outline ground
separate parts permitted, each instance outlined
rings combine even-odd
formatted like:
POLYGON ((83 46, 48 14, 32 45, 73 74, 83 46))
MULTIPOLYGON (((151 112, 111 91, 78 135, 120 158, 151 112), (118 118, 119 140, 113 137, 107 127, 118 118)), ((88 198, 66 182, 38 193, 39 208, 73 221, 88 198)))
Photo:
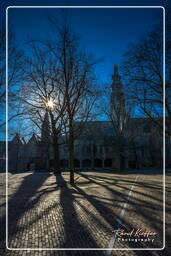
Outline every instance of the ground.
POLYGON ((75 186, 71 187, 67 182, 69 180, 69 176, 67 172, 63 173, 62 178, 56 177, 51 173, 10 173, 8 176, 9 184, 8 195, 9 193, 8 208, 8 247, 13 249, 22 248, 37 248, 36 251, 26 250, 10 250, 4 249, 5 231, 5 185, 4 187, 5 174, 0 173, 2 196, 0 199, 0 222, 1 248, 0 255, 8 255, 12 256, 25 255, 31 255, 35 256, 44 255, 114 255, 128 256, 155 255, 171 255, 171 251, 168 246, 168 242, 171 237, 170 233, 169 224, 171 221, 169 197, 170 199, 169 187, 171 180, 171 173, 167 172, 166 179, 166 249, 162 250, 143 250, 120 250, 125 248, 163 248, 163 176, 161 172, 156 170, 118 172, 103 170, 105 171, 80 171, 75 174, 75 186), (71 251, 48 250, 50 248, 90 248, 101 248, 102 250, 95 251, 90 250, 84 251, 77 250, 71 251), (135 241, 122 241, 122 238, 130 238, 129 236, 120 237, 116 234, 116 230, 122 230, 125 232, 133 232, 131 237, 135 241), (140 235, 135 237, 135 232, 139 229, 156 233, 147 238, 140 235), (111 247, 119 250, 104 250, 102 249, 111 247), (138 242, 135 238, 144 239, 138 242), (46 248, 47 250, 38 250, 40 248, 46 248))

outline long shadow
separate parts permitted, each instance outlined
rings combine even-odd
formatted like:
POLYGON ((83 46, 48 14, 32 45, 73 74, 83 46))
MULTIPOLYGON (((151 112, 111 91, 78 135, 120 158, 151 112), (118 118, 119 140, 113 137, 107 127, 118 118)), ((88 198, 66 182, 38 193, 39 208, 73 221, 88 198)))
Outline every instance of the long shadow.
MULTIPOLYGON (((76 206, 75 201, 76 198, 74 194, 75 193, 73 188, 68 188, 68 187, 63 177, 57 176, 56 177, 56 182, 60 189, 60 203, 62 207, 63 220, 64 234, 64 240, 60 247, 63 248, 99 248, 99 246, 92 236, 92 235, 89 231, 81 222, 81 218, 85 216, 78 216, 78 214, 76 210, 76 206)), ((102 256, 102 251, 101 254, 102 256)))
MULTIPOLYGON (((137 205, 137 203, 136 203, 131 200, 129 202, 130 205, 134 206, 134 213, 136 213, 140 216, 142 216, 147 220, 148 220, 149 227, 151 226, 152 228, 152 225, 154 229, 157 230, 159 229, 158 224, 157 226, 155 222, 154 224, 154 216, 152 216, 149 211, 153 209, 150 207, 148 212, 145 208, 144 202, 142 200, 142 204, 137 205)), ((103 210, 102 210, 105 206, 103 205, 92 196, 91 195, 87 195, 83 190, 82 192, 78 186, 77 188, 79 192, 79 193, 83 193, 84 195, 90 203, 96 207, 96 208, 105 219, 110 223, 110 217, 108 220, 106 213, 105 215, 103 210)), ((118 192, 112 190, 105 185, 100 183, 98 183, 92 179, 91 179, 88 177, 85 178, 92 180, 90 181, 94 182, 100 186, 106 187, 108 189, 116 195, 116 194, 119 195, 118 192)), ((126 220, 124 219, 122 220, 125 225, 130 228, 135 228, 129 224, 131 223, 126 223, 126 220)), ((109 207, 108 210, 106 207, 105 212, 110 212, 110 211, 109 207)), ((160 222, 159 220, 158 223, 162 224, 161 220, 160 222)), ((80 174, 83 175, 84 177, 84 174, 80 174)), ((128 209, 125 210, 128 211, 128 209)), ((124 196, 123 199, 124 201, 124 196)))
MULTIPOLYGON (((119 177, 113 176, 115 177, 110 177, 111 183, 112 184, 113 184, 112 181, 116 183, 121 182, 121 181, 124 182, 132 183, 133 182, 131 178, 128 179, 124 178, 120 179, 120 177, 119 177)), ((104 181, 109 183, 110 184, 108 181, 109 181, 109 176, 108 178, 103 176, 98 176, 100 175, 96 176, 91 174, 92 175, 89 175, 90 178, 93 178, 97 180, 104 180, 104 181)), ((155 189, 158 189, 158 186, 150 184, 150 185, 146 183, 138 181, 136 183, 144 187, 144 186, 155 189)), ((88 176, 84 174, 82 173, 78 173, 81 175, 85 177, 86 177, 88 176)))
MULTIPOLYGON (((107 222, 110 227, 110 231, 115 229, 115 228, 117 224, 117 218, 119 218, 119 215, 115 213, 112 209, 103 203, 98 200, 94 198, 94 196, 86 194, 84 191, 77 186, 76 187, 76 188, 79 194, 82 194, 87 201, 97 210, 102 218, 107 222)), ((132 228, 130 224, 129 223, 125 223, 130 230, 132 228)), ((124 224, 125 220, 121 217, 120 220, 123 221, 124 224)), ((105 247, 108 247, 108 245, 107 243, 105 247)), ((112 232, 111 235, 112 237, 112 232)), ((109 241, 108 242, 109 244, 109 241)))
MULTIPOLYGON (((128 190, 128 187, 125 187, 118 184, 117 182, 113 184, 109 182, 105 181, 106 184, 97 182, 96 179, 96 177, 91 175, 90 176, 86 176, 85 174, 80 173, 81 176, 87 179, 91 182, 103 187, 110 191, 115 197, 115 195, 119 195, 122 199, 122 202, 125 197, 125 192, 119 192, 116 190, 110 188, 109 185, 113 185, 120 188, 127 190, 128 190)), ((145 207, 152 209, 151 208, 151 204, 147 202, 146 201, 139 198, 136 199, 135 197, 131 196, 130 197, 130 204, 132 204, 136 206, 137 207, 141 206, 141 204, 145 207)), ((144 188, 153 189, 153 187, 148 184, 147 186, 147 184, 143 182, 137 181, 134 190, 135 193, 145 196, 145 198, 147 198, 147 194, 141 192, 136 190, 136 187, 142 186, 144 188)), ((123 179, 119 179, 120 182, 124 181, 125 182, 129 184, 133 184, 133 181, 131 180, 123 179)), ((158 199, 156 193, 156 197, 150 196, 148 193, 148 197, 149 197, 158 201, 159 202, 163 203, 163 200, 158 199)), ((155 207, 153 205, 153 209, 158 210, 156 209, 161 210, 159 206, 159 209, 156 204, 155 207)), ((159 187, 158 190, 160 190, 159 187)))
MULTIPOLYGON (((112 181, 113 179, 113 182, 109 182, 109 178, 104 178, 106 184, 97 182, 96 180, 100 180, 104 177, 100 176, 100 179, 99 179, 99 175, 97 178, 95 175, 89 175, 88 178, 85 174, 81 173, 80 174, 80 175, 88 180, 89 180, 89 184, 90 182, 94 182, 94 183, 104 187, 109 190, 113 193, 113 189, 110 189, 109 185, 113 185, 117 187, 121 188, 125 190, 128 190, 127 187, 123 186, 124 185, 119 185, 118 182, 123 182, 132 184, 134 182, 131 180, 126 179, 122 179, 116 180, 115 178, 111 178, 112 181)), ((138 180, 136 183, 138 187, 142 186, 143 188, 147 188, 159 190, 161 190, 163 189, 158 187, 160 186, 156 186, 156 188, 155 188, 144 182, 139 182, 138 180)), ((149 197, 154 200, 157 200, 159 202, 163 202, 163 200, 161 200, 158 198, 154 197, 149 194, 148 197, 149 197)), ((141 195, 146 196, 146 194, 142 192, 138 191, 134 189, 134 192, 141 195)), ((139 202, 144 200, 142 200, 138 199, 139 202)), ((116 193, 118 192, 116 191, 114 192, 116 193)), ((124 194, 123 192, 122 197, 124 194)), ((83 184, 82 182, 81 184, 83 184)))
MULTIPOLYGON (((83 247, 95 248, 99 246, 93 238, 89 231, 81 224, 80 219, 81 216, 77 216, 77 213, 75 207, 75 193, 76 193, 73 189, 69 189, 66 184, 63 178, 57 177, 56 181, 59 187, 60 191, 60 203, 62 207, 63 211, 64 229, 65 235, 65 239, 60 247, 70 248, 83 247)), ((40 200, 41 192, 46 194, 46 190, 40 191, 40 195, 35 197, 33 200, 29 200, 36 195, 38 189, 43 183, 48 176, 47 174, 41 174, 38 180, 34 179, 33 175, 26 176, 24 180, 16 193, 12 197, 9 201, 9 211, 12 210, 17 211, 17 208, 19 208, 18 212, 14 218, 13 212, 9 212, 9 222, 11 221, 11 226, 9 230, 9 238, 12 238, 15 233, 13 232, 19 230, 18 226, 18 222, 23 214, 28 210, 33 207, 40 200), (12 215, 12 219, 11 219, 10 214, 12 215)), ((81 195, 86 199, 96 208, 106 221, 112 225, 114 225, 112 215, 118 217, 117 215, 112 213, 108 207, 107 207, 92 196, 87 194, 76 185, 77 193, 81 195)), ((153 224, 154 219, 151 217, 151 224, 153 224)), ((99 186, 103 184, 97 183, 99 186)), ((89 181, 94 182, 92 179, 89 181)), ((3 221, 3 218, 0 220, 3 221)), ((125 199, 124 197, 121 198, 125 199)))
MULTIPOLYGON (((19 228, 18 224, 20 220, 25 213, 33 208, 35 204, 39 201, 39 197, 36 196, 36 193, 39 188, 49 176, 49 174, 48 173, 39 175, 32 173, 31 174, 26 176, 23 180, 17 191, 11 197, 8 201, 8 232, 9 246, 8 244, 9 248, 14 236, 16 235, 18 231, 23 231, 19 228)), ((4 214, 0 219, 0 238, 3 242, 5 239, 6 229, 5 225, 6 219, 6 215, 4 214)), ((14 174, 13 179, 15 179, 15 175, 14 174)))
MULTIPOLYGON (((133 183, 133 180, 132 179, 128 179, 124 178, 120 179, 120 177, 110 177, 110 183, 109 181, 109 177, 107 178, 106 178, 103 176, 98 176, 100 175, 96 176, 91 174, 90 175, 86 175, 81 172, 79 174, 83 177, 87 179, 87 177, 92 178, 96 180, 101 180, 109 184, 109 185, 116 184, 119 182, 122 182, 133 183)), ((159 190, 160 189, 162 190, 162 186, 161 188, 158 187, 160 186, 145 183, 143 182, 137 181, 136 183, 140 186, 145 187, 159 190)))
MULTIPOLYGON (((118 182, 131 183, 132 183, 132 181, 125 179, 115 180, 114 178, 111 180, 115 181, 115 183, 110 181, 109 183, 109 178, 104 178, 106 184, 107 183, 109 185, 113 185, 120 188, 127 190, 127 187, 123 185, 118 184, 118 182)), ((158 188, 160 187, 156 185, 156 187, 152 186, 148 185, 150 184, 146 185, 148 184, 144 182, 141 182, 137 181, 136 184, 137 184, 139 188, 140 186, 144 188, 146 187, 152 189, 161 190, 162 193, 163 188, 158 188)), ((150 197, 152 199, 157 201, 158 202, 164 203, 163 202, 163 200, 160 200, 160 199, 149 194, 148 193, 148 197, 150 197)), ((134 189, 134 193, 141 194, 142 196, 146 196, 146 193, 141 192, 134 189)), ((97 177, 91 175, 91 178, 93 178, 93 180, 100 180, 104 177, 101 177, 101 179, 99 179, 99 176, 97 177)), ((167 190, 167 187, 166 188, 167 190)))
MULTIPOLYGON (((113 221, 117 219, 115 218, 120 218, 121 222, 122 220, 122 224, 121 228, 124 227, 125 227, 129 230, 131 230, 134 228, 135 228, 132 223, 131 225, 125 218, 121 217, 115 213, 109 208, 99 201, 97 200, 91 195, 86 194, 85 192, 78 187, 76 187, 78 191, 78 193, 83 195, 90 203, 92 205, 93 205, 100 214, 111 227, 112 225, 114 230, 116 226, 116 223, 113 221)), ((138 242, 135 246, 135 243, 130 242, 129 245, 130 248, 138 247, 139 248, 145 248, 145 244, 138 242)), ((135 255, 145 255, 143 251, 142 252, 138 251, 134 251, 135 255)), ((151 255, 150 253, 147 255, 151 255)), ((149 220, 152 221, 152 220, 153 219, 149 220)), ((95 221, 97 221, 96 219, 95 221)), ((152 244, 151 246, 153 246, 152 244)), ((84 206, 83 207, 84 209, 84 206)), ((154 219, 153 220, 154 222, 154 219)))
MULTIPOLYGON (((119 216, 111 211, 110 206, 108 207, 102 202, 101 202, 92 195, 88 195, 81 189, 77 186, 75 186, 76 190, 68 188, 63 178, 61 177, 57 177, 56 182, 60 191, 60 203, 62 207, 63 220, 64 234, 64 240, 60 247, 67 248, 98 248, 99 246, 93 238, 91 234, 87 228, 81 224, 80 217, 82 216, 78 216, 75 206, 75 200, 78 195, 81 195, 90 202, 91 205, 95 207, 100 214, 111 226, 115 224, 114 221, 119 216)), ((26 203, 26 207, 30 203, 29 201, 30 197, 34 196, 38 188, 36 190, 37 184, 31 192, 31 188, 27 188, 28 195, 24 194, 24 198, 28 198, 28 203, 26 203)), ((43 189, 35 199, 31 201, 32 205, 36 204, 41 197, 42 193, 46 193, 46 189, 43 189)), ((86 209, 83 203, 82 205, 77 202, 83 209, 86 214, 91 213, 91 209, 86 209)), ((131 230, 132 226, 130 224, 126 223, 125 219, 123 219, 123 223, 125 223, 131 230)), ((99 221, 98 225, 102 228, 105 228, 99 219, 99 221)), ((98 222, 97 216, 93 216, 95 222, 98 222)), ((15 195, 11 198, 10 203, 14 198, 18 199, 15 195)), ((126 199, 121 193, 120 195, 124 201, 126 199)), ((154 221, 153 216, 150 221, 152 225, 154 221)), ((48 208, 46 213, 48 213, 52 208, 48 208)), ((136 212, 142 214, 141 209, 136 212)), ((90 181, 92 183, 95 181, 91 178, 90 181)), ((140 255, 140 252, 136 252, 136 255, 140 255)), ((103 184, 97 183, 100 187, 103 184)), ((47 191, 50 193, 54 189, 47 191)), ((87 255, 91 255, 90 254, 89 250, 87 255)), ((55 203, 52 207, 56 207, 55 203)), ((24 188, 23 191, 27 194, 24 188)), ((25 185, 28 183, 26 181, 25 185)), ((20 215, 18 219, 22 216, 20 215)), ((41 184, 38 185, 41 186, 41 184)), ((119 191, 118 194, 119 196, 119 191)))

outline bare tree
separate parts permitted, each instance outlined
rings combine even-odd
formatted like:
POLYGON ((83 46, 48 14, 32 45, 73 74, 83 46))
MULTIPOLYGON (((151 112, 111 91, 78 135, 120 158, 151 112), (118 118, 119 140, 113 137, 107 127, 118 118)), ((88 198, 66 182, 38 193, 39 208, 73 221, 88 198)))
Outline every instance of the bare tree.
MULTIPOLYGON (((162 27, 158 26, 150 33, 146 34, 142 40, 138 43, 132 45, 125 55, 122 69, 124 78, 127 85, 129 89, 129 94, 126 96, 131 98, 135 103, 144 116, 146 117, 156 125, 161 132, 162 130, 163 99, 163 35, 162 27)), ((166 88, 166 95, 165 99, 166 115, 167 120, 166 125, 166 133, 169 137, 171 134, 171 68, 170 61, 171 57, 171 39, 170 26, 168 22, 166 29, 166 78, 165 82, 166 88)))
MULTIPOLYGON (((17 96, 19 91, 20 81, 22 80, 23 72, 23 51, 17 49, 17 46, 16 46, 14 34, 10 31, 8 34, 8 102, 9 112, 8 121, 12 120, 16 117, 20 115, 22 115, 21 110, 19 107, 18 100, 17 96)), ((6 71, 5 73, 6 65, 6 40, 5 25, 2 21, 1 23, 0 32, 0 107, 2 111, 2 113, 0 119, 0 127, 1 127, 5 126, 6 122, 5 121, 5 108, 6 96, 6 71)))
POLYGON ((58 42, 55 48, 54 44, 48 45, 49 49, 53 54, 58 62, 58 76, 53 78, 57 83, 61 85, 63 95, 63 99, 65 102, 65 127, 67 143, 68 144, 69 156, 70 182, 73 186, 74 182, 74 141, 78 135, 78 131, 83 125, 90 117, 94 103, 95 103, 96 97, 93 69, 95 63, 90 56, 87 56, 80 48, 80 43, 78 39, 71 31, 68 25, 65 24, 62 28, 57 28, 56 32, 58 33, 58 42))
POLYGON ((31 47, 32 51, 31 57, 26 60, 26 66, 24 84, 22 88, 21 94, 21 98, 24 105, 27 110, 27 118, 37 127, 38 133, 43 143, 42 148, 44 145, 47 149, 52 146, 53 150, 53 154, 54 164, 55 173, 61 174, 59 158, 60 159, 59 153, 60 137, 62 132, 62 128, 64 119, 65 101, 62 94, 61 85, 57 82, 58 72, 58 68, 57 63, 52 57, 51 53, 44 47, 42 43, 34 42, 30 42, 31 47), (56 80, 53 79, 55 73, 56 80))
POLYGON ((93 108, 97 95, 95 87, 95 80, 93 71, 93 67, 97 63, 92 60, 92 57, 84 53, 80 46, 80 43, 78 39, 66 24, 60 28, 54 22, 55 30, 52 37, 56 40, 38 41, 30 41, 32 49, 32 57, 26 61, 26 71, 25 84, 22 90, 22 101, 27 105, 28 115, 30 118, 40 130, 44 115, 46 114, 50 121, 50 136, 48 136, 48 142, 53 144, 54 162, 55 170, 60 174, 59 153, 59 145, 64 142, 68 144, 70 177, 70 183, 74 185, 74 143, 83 128, 85 122, 91 118, 93 113, 93 108))

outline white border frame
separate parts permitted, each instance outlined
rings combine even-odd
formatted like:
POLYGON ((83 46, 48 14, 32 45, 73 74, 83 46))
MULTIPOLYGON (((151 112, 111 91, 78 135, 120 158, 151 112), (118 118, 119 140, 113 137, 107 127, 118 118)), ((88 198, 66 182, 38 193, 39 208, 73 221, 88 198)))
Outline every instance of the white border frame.
POLYGON ((115 251, 119 250, 124 251, 128 251, 133 250, 131 251, 139 250, 143 251, 147 250, 163 250, 165 247, 165 8, 162 6, 8 6, 6 9, 6 247, 7 249, 12 251, 25 250, 36 251, 34 250, 41 251, 43 250, 48 251, 70 251, 75 250, 80 251, 84 250, 86 251, 93 250, 91 251, 95 250, 102 251, 100 250, 115 251), (8 245, 8 10, 14 8, 155 8, 162 9, 163 11, 163 247, 161 248, 9 248, 8 245))

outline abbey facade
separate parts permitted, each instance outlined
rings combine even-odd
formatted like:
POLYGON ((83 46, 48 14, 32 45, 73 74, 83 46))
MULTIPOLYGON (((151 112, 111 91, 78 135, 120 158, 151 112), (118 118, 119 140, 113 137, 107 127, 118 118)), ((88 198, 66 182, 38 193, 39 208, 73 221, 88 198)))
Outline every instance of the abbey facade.
MULTIPOLYGON (((126 131, 123 137, 123 141, 118 141, 118 137, 114 131, 113 122, 111 121, 89 121, 85 123, 81 134, 75 139, 75 168, 82 169, 110 168, 111 169, 125 169, 129 168, 134 169, 148 167, 161 167, 163 159, 163 139, 153 124, 147 118, 129 118, 126 127, 126 131)), ((38 139, 34 133, 27 143, 19 134, 16 134, 12 140, 8 142, 8 170, 27 170, 31 168, 39 170, 44 169, 50 169, 53 165, 53 152, 50 144, 44 144, 44 131, 46 128, 48 120, 46 115, 42 127, 41 139, 38 139)), ((111 109, 115 107, 117 112, 120 105, 119 111, 124 115, 124 96, 122 92, 122 87, 116 66, 115 66, 112 85, 111 88, 111 96, 110 105, 111 109)), ((65 170, 68 168, 68 149, 67 144, 63 143, 60 147, 60 160, 61 168, 65 170)), ((0 144, 0 169, 5 171, 5 142, 1 141, 0 144)), ((170 143, 166 142, 166 165, 171 165, 171 156, 170 143)), ((61 142, 65 139, 61 137, 61 142)))

